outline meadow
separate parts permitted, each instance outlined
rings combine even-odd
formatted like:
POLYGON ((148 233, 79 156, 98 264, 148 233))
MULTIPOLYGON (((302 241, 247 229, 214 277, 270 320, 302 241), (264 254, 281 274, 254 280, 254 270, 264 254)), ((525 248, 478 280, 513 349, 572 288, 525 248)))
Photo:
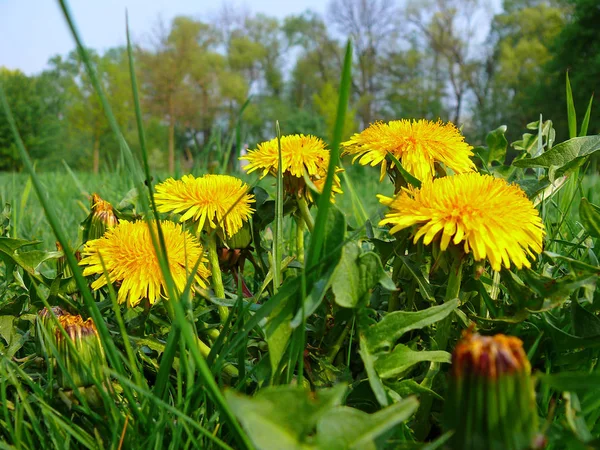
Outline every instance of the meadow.
POLYGON ((379 449, 585 449, 598 447, 600 432, 599 309, 600 176, 596 172, 600 135, 588 135, 592 101, 578 122, 569 78, 566 83, 569 138, 559 143, 550 119, 524 124, 522 140, 508 143, 503 126, 488 132, 484 145, 472 147, 454 124, 417 118, 375 123, 346 139, 342 139, 352 74, 352 43, 346 47, 333 135, 327 143, 311 135, 287 134, 275 122, 272 137, 247 153, 245 170, 228 171, 217 163, 171 174, 150 171, 132 47, 128 48, 132 99, 137 119, 139 152, 132 151, 119 127, 65 4, 61 4, 88 73, 122 153, 116 168, 93 175, 82 171, 36 172, 0 84, 0 105, 13 134, 24 172, 0 174, 0 354, 0 449, 68 448, 379 449))

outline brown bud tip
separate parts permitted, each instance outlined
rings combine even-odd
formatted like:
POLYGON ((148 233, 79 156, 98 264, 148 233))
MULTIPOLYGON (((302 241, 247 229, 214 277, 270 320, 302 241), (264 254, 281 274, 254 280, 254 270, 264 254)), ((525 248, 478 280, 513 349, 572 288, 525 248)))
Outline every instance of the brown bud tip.
POLYGON ((115 214, 113 206, 108 202, 104 200, 97 194, 93 193, 91 197, 91 209, 93 216, 99 219, 108 229, 112 228, 118 224, 118 219, 115 214))
POLYGON ((530 364, 524 351, 522 341, 518 338, 501 334, 493 336, 482 336, 467 329, 454 350, 452 357, 452 372, 454 376, 461 376, 468 373, 484 376, 490 378, 496 378, 498 375, 523 371, 530 372, 530 364))
MULTIPOLYGON (((64 314, 58 318, 59 322, 72 340, 92 335, 98 335, 98 333, 95 325, 91 317, 85 320, 79 315, 64 314)), ((57 328, 56 333, 57 340, 63 336, 57 328)))

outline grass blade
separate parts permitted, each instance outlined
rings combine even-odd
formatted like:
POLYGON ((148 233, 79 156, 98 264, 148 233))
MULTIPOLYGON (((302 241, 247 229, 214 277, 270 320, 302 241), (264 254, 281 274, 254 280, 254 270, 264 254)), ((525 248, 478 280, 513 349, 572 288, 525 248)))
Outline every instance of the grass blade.
POLYGON ((318 211, 315 223, 314 231, 311 236, 310 246, 308 254, 306 268, 310 268, 317 265, 321 256, 324 240, 325 227, 329 209, 331 206, 331 196, 335 172, 339 162, 339 148, 342 138, 344 124, 349 98, 351 80, 352 60, 352 44, 350 39, 347 44, 340 86, 340 94, 332 144, 330 152, 330 158, 327 176, 323 189, 318 201, 318 211))
POLYGON ((573 98, 571 86, 568 73, 567 71, 566 76, 566 91, 567 111, 568 121, 569 137, 573 138, 577 136, 577 126, 576 113, 573 98))
POLYGON ((588 105, 584 118, 582 122, 580 131, 579 136, 586 136, 588 131, 589 123, 590 119, 593 100, 594 96, 592 95, 588 104, 588 105))

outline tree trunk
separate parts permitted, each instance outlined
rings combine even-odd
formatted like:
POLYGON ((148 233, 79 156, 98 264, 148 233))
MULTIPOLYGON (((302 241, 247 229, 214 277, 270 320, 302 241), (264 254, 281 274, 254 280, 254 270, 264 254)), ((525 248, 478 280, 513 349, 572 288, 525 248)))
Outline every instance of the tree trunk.
POLYGON ((94 174, 98 174, 99 170, 99 155, 100 139, 98 135, 94 136, 93 149, 93 172, 94 174))

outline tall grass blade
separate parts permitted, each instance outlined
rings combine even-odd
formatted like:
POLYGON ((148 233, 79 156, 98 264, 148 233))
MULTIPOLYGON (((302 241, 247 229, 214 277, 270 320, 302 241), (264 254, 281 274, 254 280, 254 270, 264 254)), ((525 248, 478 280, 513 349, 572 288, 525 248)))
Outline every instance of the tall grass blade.
POLYGON ((318 264, 324 243, 325 227, 329 210, 331 206, 331 197, 334 177, 336 168, 339 163, 339 148, 342 138, 344 124, 349 98, 351 80, 352 60, 352 43, 348 39, 345 55, 341 79, 339 100, 333 138, 330 153, 330 158, 327 176, 323 189, 318 201, 318 211, 315 223, 315 227, 311 237, 306 267, 309 269, 318 264))
POLYGON ((573 138, 577 136, 577 124, 575 107, 574 105, 572 91, 568 71, 566 74, 566 92, 567 110, 569 137, 573 138))
POLYGON ((593 94, 590 98, 586 112, 582 122, 580 131, 579 136, 586 136, 588 131, 589 124, 591 113, 592 105, 594 96, 593 94))
POLYGON ((279 122, 276 120, 276 131, 278 147, 278 167, 276 185, 275 216, 275 231, 273 241, 272 259, 273 287, 274 293, 278 293, 277 292, 281 283, 281 265, 283 246, 283 180, 282 165, 281 142, 281 132, 279 122))

